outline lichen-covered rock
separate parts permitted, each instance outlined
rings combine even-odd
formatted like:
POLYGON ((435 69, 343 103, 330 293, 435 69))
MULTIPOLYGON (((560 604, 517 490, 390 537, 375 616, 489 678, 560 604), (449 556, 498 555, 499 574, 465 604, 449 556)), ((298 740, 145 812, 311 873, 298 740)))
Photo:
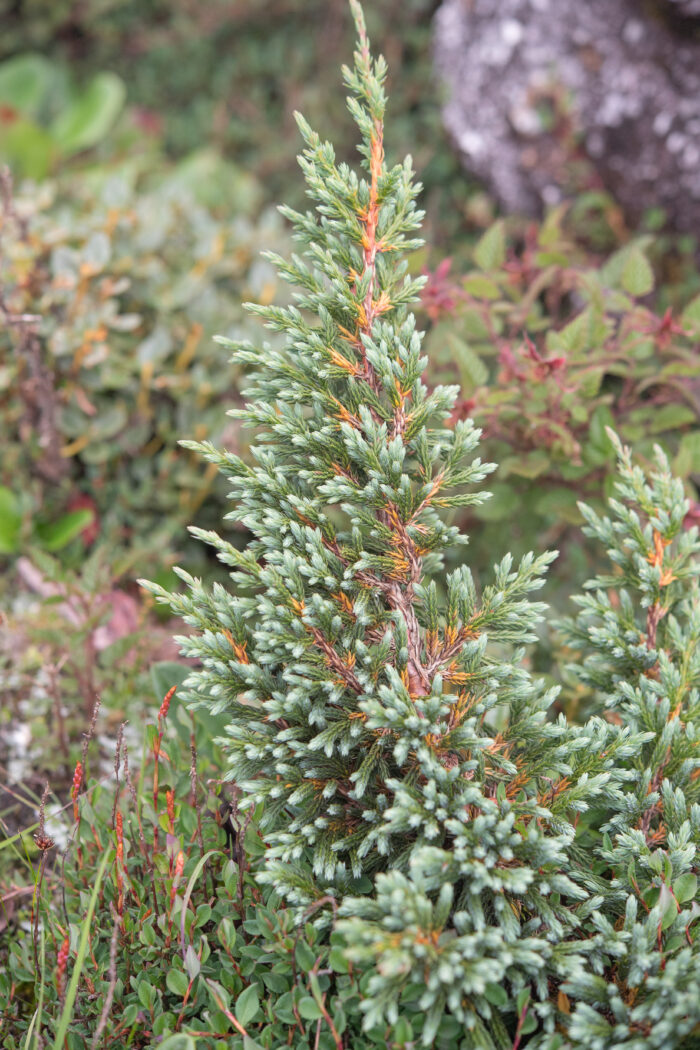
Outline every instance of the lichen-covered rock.
POLYGON ((700 0, 664 0, 665 4, 670 5, 670 11, 685 18, 696 18, 700 16, 700 0))
POLYGON ((559 199, 576 156, 575 142, 593 162, 601 179, 633 221, 648 207, 664 207, 670 226, 696 232, 700 224, 700 41, 693 39, 691 22, 682 33, 674 19, 663 18, 663 8, 672 8, 685 17, 700 12, 700 0, 664 0, 652 14, 636 0, 483 0, 445 0, 436 17, 435 55, 438 71, 448 90, 443 119, 468 169, 485 181, 507 209, 535 214, 559 199), (557 110, 567 112, 568 127, 562 135, 561 120, 551 118, 557 110))

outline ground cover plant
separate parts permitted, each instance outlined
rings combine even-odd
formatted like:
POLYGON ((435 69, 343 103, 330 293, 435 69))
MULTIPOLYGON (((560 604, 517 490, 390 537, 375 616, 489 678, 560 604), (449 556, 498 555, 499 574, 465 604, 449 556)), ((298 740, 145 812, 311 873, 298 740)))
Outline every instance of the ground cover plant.
POLYGON ((55 167, 104 142, 123 110, 126 94, 125 84, 115 73, 99 72, 86 84, 79 86, 72 82, 66 72, 42 55, 31 53, 18 55, 0 65, 0 152, 18 176, 42 179, 55 167))
MULTIPOLYGON (((351 157, 348 115, 334 84, 333 72, 353 44, 343 2, 318 0, 212 0, 195 6, 188 0, 121 0, 55 3, 49 12, 42 0, 23 0, 21 6, 5 13, 0 59, 6 62, 49 60, 56 75, 69 84, 68 69, 83 89, 105 71, 122 78, 147 137, 159 136, 170 156, 182 157, 206 143, 260 178, 268 201, 300 199, 298 180, 293 177, 297 135, 289 102, 315 119, 331 119, 351 157)), ((434 206, 429 209, 440 229, 459 227, 470 188, 440 128, 438 92, 431 73, 431 21, 438 0, 387 0, 368 12, 371 26, 386 39, 393 73, 393 117, 391 133, 399 144, 411 143, 434 206)), ((2 99, 2 66, 0 62, 0 103, 2 99)))
MULTIPOLYGON (((602 1048, 694 1047, 700 1035, 697 932, 698 759, 698 535, 691 522, 692 468, 675 480, 661 451, 645 474, 599 417, 600 481, 616 470, 615 501, 580 510, 599 561, 611 562, 578 599, 579 615, 560 626, 568 669, 593 716, 578 726, 553 713, 557 689, 533 674, 533 644, 551 615, 530 594, 542 587, 552 553, 502 558, 494 530, 466 547, 460 515, 481 513, 486 494, 473 490, 493 469, 476 457, 480 438, 455 389, 432 385, 412 310, 422 286, 405 254, 418 246, 419 213, 410 161, 388 168, 384 159, 384 64, 371 58, 361 10, 353 4, 359 39, 354 68, 346 74, 366 170, 356 175, 300 118, 306 148, 301 163, 316 211, 283 210, 301 246, 299 256, 269 258, 294 289, 291 306, 253 305, 272 331, 268 345, 234 342, 235 370, 248 376, 248 405, 233 416, 252 454, 206 442, 187 445, 187 456, 203 455, 232 488, 236 540, 195 529, 231 573, 232 581, 213 584, 183 571, 185 593, 151 590, 198 632, 181 642, 193 668, 164 663, 155 674, 159 707, 139 760, 133 727, 114 728, 108 764, 104 736, 71 767, 63 817, 47 794, 39 826, 7 835, 0 858, 13 860, 0 918, 15 934, 0 980, 0 1033, 9 1047, 65 1046, 280 1047, 602 1048)), ((112 641, 91 691, 80 689, 85 657, 111 629, 106 607, 119 586, 95 553, 85 564, 71 552, 56 559, 42 553, 27 566, 48 604, 33 640, 32 676, 65 666, 84 720, 102 689, 142 705, 146 681, 137 639, 152 641, 150 624, 112 641), (61 618, 70 607, 83 610, 67 653, 61 654, 61 618)), ((464 290, 509 318, 501 274, 497 229, 479 247, 482 284, 464 290)), ((540 357, 562 335, 525 293, 540 357)), ((693 421, 676 418, 680 455, 692 456, 693 421)), ((623 292, 617 304, 647 325, 654 321, 623 292)), ((619 321, 627 350, 637 347, 632 322, 619 321)), ((674 331, 672 368, 678 370, 685 337, 674 331)), ((558 482, 564 457, 544 443, 558 482)), ((52 703, 54 740, 61 730, 61 704, 52 703)), ((31 514, 16 529, 26 543, 31 514)), ((608 301, 604 323, 618 323, 608 301)))
POLYGON ((68 785, 85 720, 100 695, 107 735, 125 718, 139 721, 150 693, 148 665, 175 657, 170 634, 139 593, 133 578, 147 568, 166 581, 176 560, 211 576, 217 572, 183 530, 188 521, 217 522, 225 505, 225 484, 176 444, 181 433, 208 435, 228 447, 245 448, 238 429, 223 413, 235 377, 223 367, 227 354, 210 339, 215 331, 243 334, 249 323, 237 301, 246 293, 265 301, 275 292, 275 272, 256 255, 262 243, 279 248, 286 241, 278 215, 260 206, 259 184, 211 151, 203 150, 173 165, 154 144, 144 151, 129 140, 122 156, 96 166, 83 154, 83 167, 34 185, 0 171, 0 428, 4 437, 0 484, 0 691, 0 782, 36 796, 48 776, 57 792, 68 785))
POLYGON ((582 219, 606 214, 596 194, 553 210, 542 225, 530 224, 516 236, 502 220, 488 228, 474 248, 471 268, 465 273, 452 273, 449 259, 434 271, 422 295, 432 323, 426 346, 435 377, 459 379, 461 390, 453 418, 471 417, 483 430, 483 449, 500 464, 490 501, 474 511, 471 519, 489 523, 488 543, 495 537, 519 553, 531 548, 542 534, 562 551, 566 573, 590 573, 591 551, 580 543, 578 500, 584 498, 601 506, 603 497, 612 493, 615 460, 605 430, 610 425, 649 463, 659 439, 673 456, 673 470, 688 482, 688 492, 697 513, 700 454, 700 363, 697 352, 699 298, 692 270, 655 290, 655 273, 648 257, 656 248, 651 236, 631 237, 610 254, 583 249, 582 219))
POLYGON ((269 215, 257 216, 257 186, 215 157, 201 154, 177 166, 143 173, 136 162, 43 184, 42 194, 14 192, 8 171, 3 176, 0 275, 2 317, 0 407, 7 440, 0 476, 4 513, 0 529, 0 554, 23 553, 33 543, 55 552, 83 533, 73 552, 108 540, 115 561, 119 554, 158 560, 166 568, 186 523, 218 497, 212 471, 202 476, 190 455, 179 450, 176 438, 183 432, 214 437, 225 445, 241 446, 220 405, 232 382, 211 336, 222 327, 243 334, 247 323, 231 292, 245 289, 264 300, 274 291, 272 271, 256 258, 261 242, 277 247, 283 239, 279 224, 269 215), (231 179, 230 215, 224 220, 193 191, 203 174, 212 182, 231 179))
POLYGON ((235 792, 218 796, 205 772, 220 761, 211 739, 217 725, 209 719, 192 724, 170 689, 156 709, 138 752, 128 748, 123 724, 116 734, 111 782, 101 776, 94 738, 98 712, 87 730, 66 806, 47 789, 41 802, 39 821, 1 843, 3 854, 13 854, 24 876, 4 891, 2 924, 26 923, 25 935, 12 937, 0 975, 0 1037, 7 1050, 44 1046, 82 1048, 162 1045, 175 1050, 275 1047, 289 1045, 335 1049, 351 1015, 359 1016, 359 989, 346 964, 311 925, 298 929, 291 912, 278 904, 267 908, 253 876, 264 848, 250 816, 239 820, 235 792))

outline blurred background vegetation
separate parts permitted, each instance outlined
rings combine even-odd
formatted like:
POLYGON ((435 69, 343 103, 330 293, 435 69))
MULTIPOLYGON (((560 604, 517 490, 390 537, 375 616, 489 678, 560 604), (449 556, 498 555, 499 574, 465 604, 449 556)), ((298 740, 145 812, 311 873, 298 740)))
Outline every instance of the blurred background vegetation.
MULTIPOLYGON (((353 40, 345 0, 320 3, 297 0, 174 2, 122 0, 1 0, 0 9, 0 163, 4 164, 0 235, 0 413, 4 443, 0 479, 0 599, 6 617, 0 659, 3 701, 0 725, 0 764, 8 782, 30 782, 35 794, 48 772, 56 785, 69 776, 84 717, 99 694, 113 722, 151 703, 149 666, 161 657, 173 659, 172 626, 158 623, 132 581, 144 573, 167 582, 173 564, 182 563, 209 579, 218 573, 203 547, 188 540, 186 524, 225 528, 225 487, 196 458, 178 448, 178 438, 195 436, 240 449, 244 438, 225 414, 239 395, 239 378, 212 335, 253 338, 259 334, 242 309, 242 300, 269 301, 285 294, 260 252, 290 249, 276 202, 302 203, 304 191, 295 160, 299 144, 292 110, 300 109, 353 160, 355 138, 340 84, 339 67, 352 54, 353 40), (46 747, 57 732, 63 746, 46 747)), ((370 28, 383 45, 393 73, 388 148, 396 155, 411 151, 424 183, 431 251, 436 256, 492 215, 484 195, 475 201, 441 130, 438 95, 431 73, 429 0, 411 0, 368 11, 370 28)))
MULTIPOLYGON (((170 638, 177 626, 159 619, 133 581, 143 574, 167 584, 177 563, 210 580, 221 571, 203 546, 188 541, 187 524, 223 529, 243 543, 235 522, 227 522, 226 489, 200 461, 178 447, 178 438, 205 438, 245 453, 247 439, 225 414, 240 396, 240 377, 211 336, 260 338, 240 303, 281 301, 286 293, 260 251, 290 248, 276 202, 304 203, 293 111, 297 109, 352 162, 356 137, 344 101, 338 67, 350 57, 354 41, 344 0, 0 0, 0 433, 0 553, 3 629, 0 644, 0 779, 18 790, 0 806, 6 828, 17 827, 49 774, 55 792, 69 785, 84 722, 101 696, 106 727, 141 717, 184 672, 170 638)), ((553 545, 563 551, 547 596, 557 607, 561 579, 569 590, 592 566, 579 532, 578 498, 602 499, 612 459, 604 428, 612 423, 644 458, 660 439, 686 482, 692 516, 699 517, 700 293, 694 238, 669 235, 656 209, 633 231, 579 153, 568 174, 567 201, 539 222, 499 214, 493 201, 458 165, 440 121, 441 92, 431 69, 431 22, 438 0, 386 0, 366 6, 370 32, 390 67, 387 151, 394 158, 410 152, 423 186, 426 246, 411 262, 429 278, 419 311, 431 363, 427 381, 461 384, 456 414, 472 414, 485 429, 485 455, 500 462, 492 501, 462 524, 471 532, 470 560, 477 574, 505 552, 553 545)), ((570 124, 555 111, 545 114, 553 136, 571 137, 570 124)), ((547 637, 535 657, 548 672, 553 642, 547 637)))

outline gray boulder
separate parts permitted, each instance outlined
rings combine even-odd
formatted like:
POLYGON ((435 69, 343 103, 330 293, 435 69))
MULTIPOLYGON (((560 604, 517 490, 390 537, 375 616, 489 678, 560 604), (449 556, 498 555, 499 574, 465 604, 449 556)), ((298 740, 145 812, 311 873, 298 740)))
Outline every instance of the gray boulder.
POLYGON ((444 0, 435 21, 435 62, 446 91, 444 122, 466 168, 484 181, 506 209, 535 215, 559 200, 578 148, 588 155, 602 181, 633 222, 646 208, 662 206, 671 225, 679 230, 700 232, 700 49, 691 16, 700 14, 700 0, 663 0, 653 13, 639 0, 444 0), (573 124, 566 135, 548 125, 542 113, 565 96, 573 124))
POLYGON ((684 18, 697 18, 700 14, 700 0, 663 0, 669 7, 670 12, 679 15, 684 18))

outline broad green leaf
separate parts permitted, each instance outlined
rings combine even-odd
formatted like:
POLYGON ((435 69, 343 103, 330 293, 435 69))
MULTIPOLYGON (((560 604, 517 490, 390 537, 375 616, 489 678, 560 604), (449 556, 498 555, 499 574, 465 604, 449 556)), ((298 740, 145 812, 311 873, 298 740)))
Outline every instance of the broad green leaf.
POLYGON ((683 327, 693 332, 700 330, 700 294, 689 303, 683 312, 681 318, 681 323, 683 327))
POLYGON ((17 550, 22 519, 17 498, 11 490, 4 486, 0 486, 0 554, 11 554, 17 550))
POLYGON ((591 418, 589 429, 589 437, 592 447, 607 459, 612 453, 613 447, 607 432, 608 427, 614 428, 615 421, 609 408, 604 405, 599 405, 594 412, 591 418))
POLYGON ((518 993, 516 1001, 516 1010, 518 1014, 522 1013, 525 1007, 529 1002, 530 998, 530 990, 526 987, 518 993))
MULTIPOLYGON (((663 930, 670 928, 674 923, 678 915, 678 907, 675 901, 670 897, 670 893, 666 888, 664 883, 664 888, 669 894, 669 899, 664 905, 661 925, 663 930)), ((662 898, 665 902, 665 894, 662 894, 662 898)))
POLYGON ((517 514, 520 503, 519 497, 508 484, 497 483, 490 486, 492 497, 481 505, 474 507, 474 515, 482 521, 497 521, 504 520, 517 514))
POLYGON ((185 973, 171 968, 166 975, 166 984, 168 989, 176 996, 183 997, 189 984, 189 979, 185 973))
POLYGON ((692 873, 688 872, 679 876, 673 883, 673 891, 676 898, 680 904, 687 903, 695 899, 698 887, 698 881, 697 876, 692 873))
POLYGON ((199 975, 201 967, 201 962, 193 946, 191 944, 187 946, 184 963, 186 970, 190 980, 194 980, 199 975))
POLYGON ((495 1006, 504 1008, 508 1005, 509 997, 505 989, 501 986, 492 982, 488 982, 485 988, 484 995, 488 1002, 495 1006))
POLYGON ((653 356, 655 352, 655 344, 653 339, 645 339, 639 340, 638 333, 634 332, 634 337, 629 341, 629 345, 627 348, 624 343, 620 345, 628 352, 630 358, 639 361, 645 360, 653 356))
MULTIPOLYGON (((490 334, 477 308, 466 308, 461 315, 461 331, 465 338, 474 341, 488 341, 490 338, 490 334)), ((497 315, 492 318, 496 334, 501 334, 503 327, 502 319, 497 315)))
POLYGON ((275 1014, 276 1018, 286 1024, 294 1025, 295 1019, 292 1007, 293 1001, 293 997, 291 992, 286 992, 277 999, 275 1005, 275 1014))
POLYGON ((35 530, 38 539, 46 550, 53 552, 60 550, 77 537, 86 528, 92 523, 95 514, 89 507, 67 513, 54 522, 37 524, 35 530))
POLYGON ((400 1016, 395 1024, 392 1036, 394 1042, 399 1044, 400 1046, 413 1040, 414 1036, 412 1027, 409 1021, 404 1017, 400 1016))
POLYGON ((508 457, 502 461, 501 468, 504 475, 509 473, 532 479, 542 474, 550 465, 551 460, 547 453, 542 451, 535 451, 516 456, 508 457))
POLYGON ((500 289, 494 281, 487 277, 481 274, 474 274, 467 277, 463 283, 463 288, 468 294, 477 298, 492 300, 500 298, 502 294, 500 289))
POLYGON ((632 248, 629 253, 624 263, 621 276, 622 287, 631 295, 638 297, 647 296, 654 288, 654 275, 650 264, 643 252, 637 248, 632 248))
POLYGON ((690 406, 681 404, 668 404, 656 408, 650 413, 648 407, 640 408, 640 415, 648 433, 655 434, 667 430, 677 430, 686 425, 694 425, 697 420, 697 415, 690 406))
POLYGON ((110 72, 103 72, 96 75, 71 104, 61 113, 54 123, 51 130, 54 138, 63 154, 70 155, 93 147, 105 138, 123 109, 126 95, 126 88, 121 78, 110 72))
POLYGON ((259 1005, 258 984, 253 984, 244 990, 238 997, 235 1008, 235 1017, 244 1028, 255 1017, 259 1010, 259 1005))
POLYGON ((174 1033, 169 1036, 162 1042, 158 1043, 159 1050, 196 1050, 196 1042, 191 1036, 185 1033, 174 1033))
POLYGON ((141 1004, 144 1008, 148 1010, 154 1005, 156 998, 156 992, 147 977, 145 978, 138 983, 138 997, 141 1004))
POLYGON ((164 361, 173 349, 173 340, 171 334, 165 326, 159 324, 137 348, 137 358, 140 365, 155 364, 164 361))
POLYGON ((685 478, 692 474, 700 472, 700 432, 696 431, 683 435, 678 450, 673 462, 673 473, 685 478))
POLYGON ((544 515, 562 519, 573 524, 580 524, 582 519, 577 503, 578 499, 577 493, 569 489, 561 489, 551 488, 544 492, 537 500, 535 507, 538 513, 544 515))
MULTIPOLYGON (((603 286, 609 288, 615 288, 622 283, 622 275, 631 252, 644 253, 653 241, 653 237, 645 236, 637 238, 633 245, 628 245, 613 253, 599 272, 598 277, 603 286)), ((623 296, 618 303, 614 296, 608 303, 608 307, 614 310, 627 308, 623 305, 627 301, 623 296)))
POLYGON ((556 333, 556 341, 560 349, 572 353, 582 350, 588 343, 588 339, 591 326, 591 313, 590 308, 583 311, 568 324, 556 333))
POLYGON ((213 998, 215 1003, 220 1010, 229 1010, 230 1004, 230 996, 228 991, 218 982, 210 978, 206 978, 206 984, 213 998))
POLYGON ((480 239, 474 249, 474 258, 478 266, 483 270, 490 271, 499 269, 504 263, 506 256, 505 236, 502 222, 498 221, 487 230, 480 239))
POLYGON ((49 174, 55 153, 55 144, 50 135, 37 124, 28 119, 19 119, 7 124, 0 124, 0 156, 4 162, 9 164, 18 176, 39 180, 43 179, 49 174))
POLYGON ((236 941, 236 930, 231 919, 224 917, 219 924, 217 932, 218 937, 221 943, 228 951, 232 951, 236 941))
POLYGON ((449 335, 448 340, 449 348, 460 369, 462 382, 465 393, 469 393, 475 389, 487 383, 489 374, 487 368, 476 352, 465 342, 455 335, 449 335))
POLYGON ((529 1034, 537 1029, 538 1025, 536 1017, 532 1014, 528 1014, 525 1019, 521 1028, 521 1033, 525 1035, 529 1034))
POLYGON ((562 222, 570 205, 566 202, 560 204, 548 211, 538 231, 538 244, 545 248, 551 248, 559 242, 562 236, 562 222))
POLYGON ((244 838, 244 847, 246 854, 250 857, 256 857, 264 855, 266 851, 265 845, 260 837, 254 824, 250 824, 246 830, 244 838))
MULTIPOLYGON (((605 372, 604 366, 589 371, 583 375, 579 382, 579 388, 580 396, 588 400, 593 398, 598 394, 605 372)), ((591 407, 586 404, 578 404, 574 402, 571 409, 573 418, 578 422, 583 422, 587 417, 591 407)))
POLYGON ((290 984, 290 980, 277 973, 271 972, 263 974, 263 981, 267 989, 275 993, 280 994, 289 990, 290 984))
POLYGON ((174 686, 179 687, 191 671, 187 666, 173 661, 162 661, 151 665, 151 679, 156 699, 161 701, 170 688, 174 686))
POLYGON ((534 259, 535 265, 542 269, 552 266, 557 267, 566 267, 570 264, 571 260, 564 252, 558 251, 541 251, 534 254, 534 259))
POLYGON ((303 970, 307 972, 315 965, 316 958, 311 948, 301 939, 297 945, 295 955, 298 966, 303 970))
POLYGON ((91 427, 91 435, 94 440, 105 442, 110 438, 117 437, 128 424, 128 410, 126 404, 122 399, 112 404, 92 420, 91 427))
MULTIPOLYGON (((121 1015, 121 1019, 124 1027, 126 1029, 130 1028, 137 1018, 139 1011, 139 1004, 135 1003, 130 1003, 124 1010, 121 1015)), ((170 1050, 175 1050, 174 1045, 170 1050)), ((161 1046, 166 1045, 163 1042, 161 1046)))
POLYGON ((316 1001, 311 996, 305 996, 300 999, 297 1005, 301 1017, 307 1020, 317 1020, 321 1019, 323 1015, 316 1001))
POLYGON ((329 964, 332 970, 337 973, 349 973, 349 963, 343 950, 340 946, 335 946, 331 948, 329 956, 329 964))
POLYGON ((0 64, 0 103, 29 116, 36 116, 49 90, 53 74, 51 63, 42 55, 34 53, 27 53, 8 59, 0 64))

